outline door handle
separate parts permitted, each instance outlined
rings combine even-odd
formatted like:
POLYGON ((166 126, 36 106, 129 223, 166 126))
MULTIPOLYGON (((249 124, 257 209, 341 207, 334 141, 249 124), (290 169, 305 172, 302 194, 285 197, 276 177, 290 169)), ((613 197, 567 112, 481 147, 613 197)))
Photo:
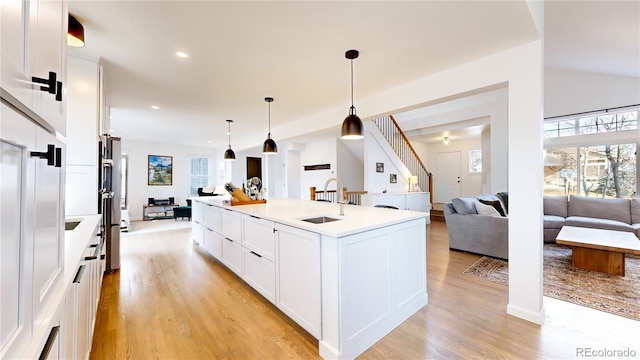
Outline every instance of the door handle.
POLYGON ((47 144, 47 152, 30 152, 30 156, 32 157, 36 157, 47 160, 47 165, 50 166, 54 166, 55 164, 55 160, 56 150, 55 145, 51 144, 47 144))

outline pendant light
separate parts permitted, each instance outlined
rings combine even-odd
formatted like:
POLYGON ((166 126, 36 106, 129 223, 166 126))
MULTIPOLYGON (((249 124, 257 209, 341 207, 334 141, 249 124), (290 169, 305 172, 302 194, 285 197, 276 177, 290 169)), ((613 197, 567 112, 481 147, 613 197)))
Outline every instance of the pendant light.
POLYGON ((270 125, 270 105, 274 100, 274 99, 270 97, 266 97, 264 100, 269 104, 269 127, 268 138, 264 141, 263 148, 263 154, 267 155, 276 154, 278 152, 276 143, 272 138, 271 140, 270 125))
POLYGON ((68 17, 68 26, 67 41, 67 45, 73 47, 83 47, 85 43, 84 42, 84 27, 73 15, 69 14, 68 17))
POLYGON ((224 160, 228 161, 232 161, 236 159, 235 153, 234 152, 231 147, 230 142, 230 137, 231 133, 230 130, 230 126, 233 121, 234 120, 226 120, 228 124, 228 133, 227 131, 228 139, 228 149, 225 151, 224 156, 224 160))
POLYGON ((342 124, 341 138, 347 140, 355 140, 363 138, 363 124, 360 118, 356 114, 356 110, 353 104, 353 59, 357 59, 360 53, 356 50, 349 50, 345 52, 345 57, 351 61, 351 106, 349 110, 349 114, 344 120, 342 124))

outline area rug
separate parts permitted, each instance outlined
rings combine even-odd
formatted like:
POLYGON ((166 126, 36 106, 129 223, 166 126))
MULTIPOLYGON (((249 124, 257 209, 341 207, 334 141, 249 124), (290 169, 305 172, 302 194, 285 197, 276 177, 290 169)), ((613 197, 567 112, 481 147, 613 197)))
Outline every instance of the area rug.
MULTIPOLYGON (((632 255, 626 255, 626 276, 621 276, 574 268, 571 265, 571 248, 554 244, 544 244, 544 295, 550 297, 640 321, 640 257, 632 255)), ((488 257, 483 257, 463 272, 465 273, 508 286, 508 262, 488 257)))

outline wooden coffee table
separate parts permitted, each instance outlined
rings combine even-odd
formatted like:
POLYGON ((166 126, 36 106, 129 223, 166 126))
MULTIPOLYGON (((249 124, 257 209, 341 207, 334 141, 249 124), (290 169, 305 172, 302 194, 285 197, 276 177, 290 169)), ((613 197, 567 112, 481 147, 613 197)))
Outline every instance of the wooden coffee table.
POLYGON ((572 248, 572 266, 579 268, 603 272, 611 274, 625 276, 625 254, 631 254, 640 255, 640 240, 631 232, 564 226, 556 238, 556 243, 571 246, 572 248))

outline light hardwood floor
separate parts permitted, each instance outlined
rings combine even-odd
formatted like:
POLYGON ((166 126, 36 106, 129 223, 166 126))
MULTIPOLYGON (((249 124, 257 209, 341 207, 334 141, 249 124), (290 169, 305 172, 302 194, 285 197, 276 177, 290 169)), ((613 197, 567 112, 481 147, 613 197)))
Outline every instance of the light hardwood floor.
MULTIPOLYGON (((137 234, 130 234, 122 239, 122 265, 119 271, 104 278, 92 350, 90 359, 319 359, 316 340, 302 330, 237 277, 191 242, 189 229, 137 234)), ((433 222, 427 229, 427 267, 429 304, 361 355, 360 359, 533 359, 542 358, 557 359, 576 358, 580 349, 633 350, 640 358, 640 323, 545 297, 546 317, 544 324, 540 326, 506 314, 508 287, 463 274, 464 270, 475 262, 480 256, 449 250, 445 223, 433 222)))

